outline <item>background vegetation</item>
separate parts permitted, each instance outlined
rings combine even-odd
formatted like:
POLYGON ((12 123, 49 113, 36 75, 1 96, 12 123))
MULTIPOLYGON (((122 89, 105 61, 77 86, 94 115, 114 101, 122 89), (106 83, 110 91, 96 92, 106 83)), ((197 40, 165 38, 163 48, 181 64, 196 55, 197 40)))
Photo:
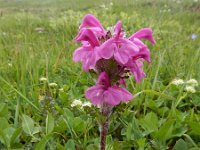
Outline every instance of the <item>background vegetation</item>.
POLYGON ((33 149, 84 150, 98 149, 99 135, 97 118, 98 114, 98 108, 86 106, 80 106, 72 107, 71 105, 75 99, 79 99, 83 102, 87 102, 84 96, 84 91, 94 83, 90 75, 83 72, 80 64, 75 64, 72 60, 72 53, 79 46, 74 41, 81 20, 85 14, 90 13, 95 15, 102 23, 104 27, 112 26, 120 19, 128 36, 139 29, 145 27, 152 27, 157 44, 153 46, 147 43, 150 47, 152 63, 145 66, 147 77, 138 86, 132 78, 128 81, 128 89, 135 95, 135 99, 127 104, 121 104, 114 109, 107 139, 107 149, 139 150, 198 150, 200 146, 200 86, 195 86, 196 91, 186 90, 187 81, 193 78, 200 82, 200 1, 196 0, 106 0, 94 0, 0 0, 0 149, 33 149), (184 83, 180 85, 174 85, 172 81, 178 78, 183 79, 184 83))

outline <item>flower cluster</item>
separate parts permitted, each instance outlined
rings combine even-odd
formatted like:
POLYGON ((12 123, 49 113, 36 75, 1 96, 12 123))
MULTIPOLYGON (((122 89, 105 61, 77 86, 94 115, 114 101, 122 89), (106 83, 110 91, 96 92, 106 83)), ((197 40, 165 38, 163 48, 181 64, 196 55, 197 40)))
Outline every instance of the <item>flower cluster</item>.
POLYGON ((130 72, 133 74, 135 79, 137 83, 141 83, 141 79, 145 77, 145 74, 142 68, 144 61, 150 62, 150 52, 148 48, 141 40, 144 39, 149 41, 153 44, 156 44, 152 34, 152 30, 149 28, 144 28, 138 31, 130 37, 126 37, 126 35, 123 29, 120 21, 117 22, 113 29, 106 31, 98 20, 93 16, 93 15, 89 14, 84 17, 78 34, 75 39, 77 42, 81 42, 82 46, 75 50, 73 57, 73 61, 77 62, 81 61, 83 65, 83 70, 87 72, 93 70, 98 76, 97 80, 96 85, 90 88, 86 92, 86 97, 95 105, 101 105, 105 104, 113 106, 117 105, 123 101, 127 102, 133 98, 132 94, 122 87, 120 86, 125 85, 125 81, 127 77, 126 73, 130 72))

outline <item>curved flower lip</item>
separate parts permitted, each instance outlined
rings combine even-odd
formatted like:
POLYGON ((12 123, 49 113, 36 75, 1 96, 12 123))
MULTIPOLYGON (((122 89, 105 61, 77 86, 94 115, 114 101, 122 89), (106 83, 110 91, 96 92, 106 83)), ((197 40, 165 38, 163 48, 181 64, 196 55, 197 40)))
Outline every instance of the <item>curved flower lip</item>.
POLYGON ((103 27, 100 22, 96 17, 91 14, 86 14, 88 15, 85 15, 79 28, 80 30, 84 28, 90 28, 95 31, 99 31, 97 33, 105 35, 106 33, 105 29, 103 27))
POLYGON ((94 105, 98 105, 107 104, 113 106, 118 105, 121 101, 127 102, 133 98, 132 94, 124 88, 123 88, 116 85, 112 86, 111 87, 108 75, 107 76, 106 72, 102 72, 99 77, 97 84, 94 86, 93 86, 86 91, 86 98, 91 100, 91 101, 94 105))
POLYGON ((133 41, 135 37, 136 38, 141 39, 145 39, 149 41, 153 44, 156 44, 156 42, 154 38, 153 37, 152 29, 150 28, 144 28, 142 29, 141 29, 135 33, 130 37, 129 36, 129 40, 133 41))
POLYGON ((100 45, 98 50, 99 56, 105 59, 109 59, 114 56, 115 59, 121 64, 126 64, 131 57, 132 56, 136 55, 139 51, 139 48, 132 42, 127 39, 121 38, 117 39, 113 38, 108 40, 101 45, 100 45))
POLYGON ((77 62, 81 61, 83 64, 83 70, 85 71, 89 71, 89 69, 94 69, 94 68, 96 64, 96 63, 100 58, 97 53, 97 52, 94 48, 89 45, 83 45, 83 46, 75 50, 75 52, 73 54, 73 59, 76 63, 77 62))
POLYGON ((138 84, 142 81, 140 80, 146 76, 146 75, 142 69, 143 65, 143 59, 138 59, 136 60, 129 60, 129 61, 126 65, 127 69, 131 71, 129 72, 133 72, 131 73, 133 74, 135 79, 138 84))
POLYGON ((150 60, 150 51, 146 45, 141 41, 137 38, 134 38, 134 39, 133 43, 137 45, 139 48, 140 49, 138 53, 131 58, 134 60, 141 58, 145 59, 148 63, 152 62, 150 60))
POLYGON ((99 42, 97 38, 91 29, 88 29, 84 28, 84 30, 83 28, 75 38, 75 40, 80 42, 81 41, 86 41, 90 43, 92 47, 99 46, 99 42))
POLYGON ((106 86, 104 87, 109 87, 110 85, 110 81, 109 77, 106 72, 102 72, 99 77, 97 81, 97 84, 102 85, 106 86))

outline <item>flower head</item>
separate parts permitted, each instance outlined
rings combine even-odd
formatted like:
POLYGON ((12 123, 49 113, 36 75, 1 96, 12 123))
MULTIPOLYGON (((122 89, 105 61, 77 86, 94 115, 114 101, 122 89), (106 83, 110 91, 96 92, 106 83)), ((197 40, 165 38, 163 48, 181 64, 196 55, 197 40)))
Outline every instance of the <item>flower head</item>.
POLYGON ((183 85, 185 82, 181 79, 175 79, 170 83, 175 85, 177 86, 180 85, 183 85))
POLYGON ((91 100, 94 105, 101 105, 106 104, 114 106, 118 104, 122 101, 128 102, 132 98, 132 94, 127 91, 126 89, 119 86, 121 84, 126 85, 125 81, 127 77, 126 73, 131 72, 134 76, 137 83, 140 83, 145 76, 143 69, 143 65, 144 61, 150 62, 150 51, 146 45, 142 41, 143 39, 149 41, 153 44, 156 43, 150 28, 143 28, 127 38, 125 33, 122 27, 121 21, 118 21, 114 27, 109 27, 107 32, 101 24, 99 20, 92 15, 89 14, 84 17, 82 22, 79 28, 79 32, 75 39, 78 43, 79 41, 82 45, 73 53, 73 60, 76 62, 82 61, 84 71, 88 71, 92 70, 99 76, 95 86, 88 89, 86 93, 86 97, 91 100))
POLYGON ((191 79, 186 82, 188 85, 194 86, 198 86, 198 81, 194 79, 191 79))

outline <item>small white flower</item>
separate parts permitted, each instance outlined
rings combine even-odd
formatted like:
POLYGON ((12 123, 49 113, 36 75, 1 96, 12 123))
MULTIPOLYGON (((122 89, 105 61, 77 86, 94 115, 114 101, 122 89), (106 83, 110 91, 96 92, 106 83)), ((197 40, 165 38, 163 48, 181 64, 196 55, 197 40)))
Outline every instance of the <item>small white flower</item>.
POLYGON ((186 86, 185 89, 187 92, 195 93, 196 91, 194 87, 192 86, 186 86))
POLYGON ((114 3, 110 2, 110 6, 113 6, 113 4, 114 3))
POLYGON ((192 86, 198 86, 198 81, 194 79, 191 79, 186 82, 186 83, 192 86))
POLYGON ((41 77, 39 80, 42 82, 46 82, 47 80, 47 78, 45 77, 41 77))
POLYGON ((57 87, 57 84, 55 83, 49 83, 49 86, 52 87, 57 87))
POLYGON ((82 106, 83 105, 82 101, 79 100, 81 99, 76 99, 72 102, 71 107, 80 106, 82 106))
POLYGON ((176 86, 184 84, 184 81, 181 79, 175 79, 170 83, 176 85, 178 85, 176 86))
POLYGON ((91 102, 84 102, 82 105, 82 107, 87 107, 85 106, 90 107, 92 106, 91 102))

